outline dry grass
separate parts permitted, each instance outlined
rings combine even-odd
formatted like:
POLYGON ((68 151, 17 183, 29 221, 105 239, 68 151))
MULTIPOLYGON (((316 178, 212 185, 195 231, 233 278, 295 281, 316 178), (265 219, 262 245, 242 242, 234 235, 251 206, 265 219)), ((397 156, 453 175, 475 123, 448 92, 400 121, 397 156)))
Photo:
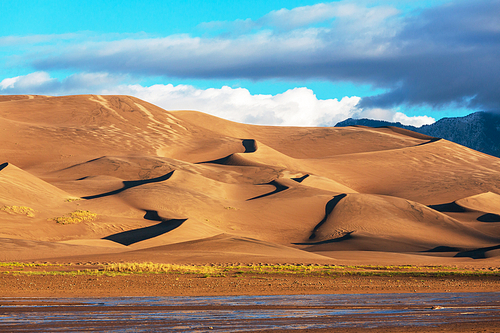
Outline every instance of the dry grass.
POLYGON ((52 220, 53 220, 59 224, 75 224, 83 222, 89 222, 94 220, 97 218, 97 214, 91 212, 89 211, 77 210, 75 211, 70 213, 65 216, 53 218, 52 220))
POLYGON ((34 209, 31 208, 26 206, 3 206, 0 210, 4 211, 10 214, 16 214, 25 215, 29 217, 33 217, 35 216, 34 211, 35 213, 34 209))
POLYGON ((112 272, 133 273, 165 273, 170 272, 187 273, 204 274, 211 275, 220 273, 221 269, 217 267, 196 265, 196 266, 187 265, 167 264, 162 264, 154 263, 148 262, 150 263, 121 263, 109 264, 104 266, 104 271, 112 272))
POLYGON ((486 277, 500 278, 500 269, 472 271, 458 268, 447 269, 440 266, 412 266, 408 265, 394 266, 362 266, 315 265, 287 264, 278 265, 260 264, 238 265, 189 265, 153 263, 149 262, 139 263, 111 263, 101 264, 97 263, 76 268, 74 264, 25 263, 8 262, 0 264, 0 274, 47 275, 100 275, 109 276, 143 274, 196 274, 203 278, 216 277, 238 278, 244 276, 260 279, 266 279, 276 275, 285 276, 306 276, 322 278, 336 278, 340 276, 351 276, 423 278, 486 277))
POLYGON ((31 263, 13 262, 0 262, 0 267, 15 267, 19 268, 30 267, 38 267, 57 266, 62 266, 59 264, 51 264, 35 263, 31 263))

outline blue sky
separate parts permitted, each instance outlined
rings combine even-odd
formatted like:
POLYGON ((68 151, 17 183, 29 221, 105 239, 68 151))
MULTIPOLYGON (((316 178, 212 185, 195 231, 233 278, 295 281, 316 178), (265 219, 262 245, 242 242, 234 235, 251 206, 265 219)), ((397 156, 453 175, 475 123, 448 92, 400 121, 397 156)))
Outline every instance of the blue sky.
POLYGON ((371 1, 365 0, 325 2, 315 1, 130 1, 18 1, 2 0, 0 6, 0 94, 33 94, 56 95, 81 94, 131 94, 167 109, 195 109, 232 120, 257 124, 307 126, 329 126, 348 117, 365 117, 395 121, 419 126, 447 116, 461 116, 480 110, 500 110, 500 0, 371 1))

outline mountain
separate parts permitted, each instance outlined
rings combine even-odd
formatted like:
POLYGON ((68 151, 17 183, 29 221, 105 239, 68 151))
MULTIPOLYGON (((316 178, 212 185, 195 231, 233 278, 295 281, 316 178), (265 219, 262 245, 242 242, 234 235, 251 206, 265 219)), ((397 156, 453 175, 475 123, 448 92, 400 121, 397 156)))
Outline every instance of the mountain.
POLYGON ((464 117, 454 117, 441 119, 430 125, 424 125, 420 127, 409 126, 398 123, 367 119, 354 119, 350 118, 335 125, 335 127, 342 127, 358 125, 373 127, 392 126, 402 128, 431 136, 448 140, 476 150, 493 156, 500 157, 500 114, 485 112, 476 112, 464 117))
POLYGON ((500 235, 500 169, 499 159, 449 141, 395 127, 372 128, 352 127, 315 128, 259 126, 236 123, 194 111, 168 111, 139 99, 128 96, 81 95, 77 96, 1 96, 0 108, 0 261, 38 260, 64 262, 113 262, 218 263, 337 263, 341 260, 366 264, 388 263, 453 264, 479 257, 499 261, 500 235))

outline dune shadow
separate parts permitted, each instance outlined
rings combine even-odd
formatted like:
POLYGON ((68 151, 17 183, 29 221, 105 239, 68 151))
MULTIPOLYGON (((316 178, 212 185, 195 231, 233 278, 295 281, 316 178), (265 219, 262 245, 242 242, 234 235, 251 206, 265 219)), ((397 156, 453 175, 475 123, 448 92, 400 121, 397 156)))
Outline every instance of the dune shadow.
POLYGON ((101 159, 105 159, 106 157, 107 156, 102 156, 97 158, 96 158, 80 163, 75 164, 68 167, 66 167, 59 170, 62 171, 67 170, 80 166, 85 165, 85 164, 97 161, 101 159))
POLYGON ((446 246, 438 246, 430 250, 422 251, 423 253, 448 252, 457 252, 453 257, 468 257, 474 259, 483 259, 487 258, 486 255, 487 252, 493 250, 500 249, 500 244, 495 246, 488 247, 473 249, 469 249, 461 248, 446 246))
POLYGON ((288 189, 289 189, 289 187, 278 183, 276 180, 271 181, 271 182, 263 184, 258 184, 261 185, 271 185, 275 187, 275 190, 271 192, 261 195, 248 199, 246 200, 249 201, 265 197, 284 191, 288 189))
POLYGON ((257 145, 255 140, 253 139, 242 139, 242 145, 243 145, 245 149, 244 153, 252 153, 257 151, 257 145))
POLYGON ((0 164, 0 172, 2 170, 10 164, 7 162, 4 163, 0 164))
POLYGON ((336 196, 327 203, 325 207, 325 215, 323 219, 317 224, 313 230, 311 236, 308 238, 311 240, 315 238, 317 230, 325 223, 328 217, 332 212, 335 207, 341 200, 347 196, 347 194, 341 194, 336 196))
POLYGON ((426 145, 428 144, 439 141, 439 140, 443 140, 440 138, 433 138, 429 140, 429 141, 415 145, 418 146, 426 145))
POLYGON ((168 221, 167 220, 160 217, 157 211, 153 210, 146 210, 146 213, 143 218, 147 220, 156 221, 160 221, 160 222, 164 221, 168 221))
POLYGON ((145 219, 155 221, 161 221, 160 223, 152 226, 131 230, 115 234, 103 238, 101 239, 110 240, 123 245, 128 246, 135 243, 156 237, 162 235, 171 231, 177 228, 183 224, 187 219, 164 219, 160 217, 156 211, 147 210, 144 216, 145 219))
POLYGON ((304 180, 309 177, 309 174, 307 174, 301 177, 293 178, 291 178, 291 179, 299 183, 300 183, 304 180))
POLYGON ((484 222, 500 222, 500 215, 495 214, 491 213, 487 213, 477 218, 477 221, 484 222))
POLYGON ((117 194, 128 189, 146 184, 159 182, 167 180, 172 176, 175 170, 174 170, 162 176, 150 179, 143 180, 127 181, 123 181, 123 187, 117 190, 115 190, 104 193, 91 196, 86 196, 81 198, 88 200, 105 197, 108 196, 117 194))
POLYGON ((466 212, 467 210, 459 205, 455 202, 451 202, 449 203, 434 205, 430 205, 426 206, 428 207, 442 213, 449 212, 466 212))
POLYGON ((353 238, 352 233, 355 231, 352 231, 345 234, 346 235, 337 238, 321 241, 317 242, 301 243, 293 243, 291 244, 298 245, 319 245, 323 244, 336 243, 348 240, 353 238))
POLYGON ((227 156, 219 159, 207 161, 199 162, 195 163, 197 164, 215 164, 224 165, 228 165, 229 163, 230 158, 234 155, 232 154, 231 154, 227 156))
POLYGON ((423 251, 422 252, 432 253, 435 252, 458 252, 463 251, 463 249, 454 247, 444 246, 437 246, 435 248, 423 251))
POLYGON ((463 251, 456 254, 454 257, 468 257, 474 259, 483 259, 487 258, 485 254, 489 251, 500 249, 500 245, 496 245, 496 246, 487 247, 475 249, 467 251, 463 251))
MULTIPOLYGON (((195 164, 212 164, 227 165, 231 165, 231 157, 233 157, 234 153, 221 158, 213 160, 198 162, 195 164)), ((253 139, 242 139, 242 144, 245 149, 244 153, 252 153, 257 151, 257 144, 255 140, 253 139)))

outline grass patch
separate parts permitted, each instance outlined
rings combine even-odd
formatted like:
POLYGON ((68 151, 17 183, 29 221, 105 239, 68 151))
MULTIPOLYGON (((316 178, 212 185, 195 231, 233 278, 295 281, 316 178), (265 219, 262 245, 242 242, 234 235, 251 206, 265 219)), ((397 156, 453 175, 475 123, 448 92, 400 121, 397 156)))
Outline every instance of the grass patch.
POLYGON ((12 275, 26 275, 47 276, 57 276, 61 275, 66 276, 87 275, 102 275, 103 272, 99 272, 98 270, 93 270, 87 269, 89 270, 67 271, 21 271, 11 272, 12 275))
POLYGON ((86 269, 77 269, 71 264, 44 264, 7 262, 0 264, 4 274, 42 275, 96 275, 111 276, 137 274, 195 274, 202 278, 217 277, 230 277, 237 278, 246 277, 260 279, 268 279, 273 275, 302 277, 335 278, 344 276, 375 277, 428 278, 480 277, 500 277, 500 270, 490 271, 482 270, 476 271, 436 266, 382 266, 354 266, 320 265, 270 265, 266 264, 236 265, 184 265, 146 262, 142 263, 118 263, 100 264, 96 263, 86 269))
POLYGON ((62 266, 59 264, 50 264, 34 263, 30 263, 12 262, 0 262, 0 267, 16 267, 20 268, 29 267, 38 267, 57 266, 62 266))
POLYGON ((123 263, 109 264, 104 266, 102 270, 109 272, 138 273, 186 273, 201 274, 211 276, 220 275, 222 270, 222 269, 218 267, 208 266, 194 266, 188 265, 166 264, 162 264, 154 263, 148 262, 150 263, 123 263))
POLYGON ((10 214, 16 214, 25 215, 29 217, 33 217, 35 216, 34 211, 35 213, 34 209, 31 208, 26 206, 3 206, 0 210, 4 211, 10 214))
POLYGON ((68 198, 64 201, 67 202, 72 202, 82 200, 81 198, 68 198))
POLYGON ((83 222, 89 222, 94 220, 97 218, 97 214, 93 213, 89 211, 80 210, 76 210, 76 211, 70 213, 65 216, 53 218, 54 221, 59 224, 75 224, 83 222))

